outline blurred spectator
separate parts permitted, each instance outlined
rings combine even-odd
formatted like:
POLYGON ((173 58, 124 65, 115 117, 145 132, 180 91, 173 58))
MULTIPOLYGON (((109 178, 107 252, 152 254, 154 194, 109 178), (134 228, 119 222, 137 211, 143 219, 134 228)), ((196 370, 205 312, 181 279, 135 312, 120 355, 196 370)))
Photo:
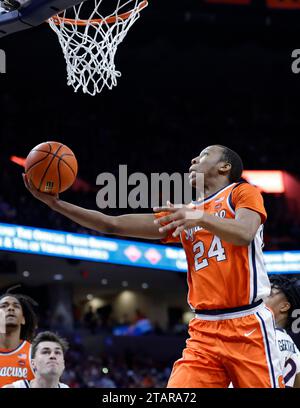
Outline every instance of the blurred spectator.
POLYGON ((171 371, 172 362, 166 362, 156 361, 150 357, 129 354, 121 357, 111 356, 102 356, 99 358, 88 356, 85 350, 81 347, 80 351, 74 347, 71 342, 71 346, 66 356, 66 368, 62 380, 73 388, 147 388, 152 387, 157 388, 161 388, 165 387, 171 371))
POLYGON ((90 305, 88 309, 88 310, 85 314, 83 319, 84 321, 85 327, 86 327, 92 332, 90 333, 95 333, 95 332, 97 325, 97 318, 95 313, 94 312, 92 307, 90 305))
POLYGON ((0 196, 0 219, 7 222, 13 222, 14 219, 15 221, 16 215, 16 209, 14 208, 9 204, 5 201, 4 201, 3 197, 0 196))

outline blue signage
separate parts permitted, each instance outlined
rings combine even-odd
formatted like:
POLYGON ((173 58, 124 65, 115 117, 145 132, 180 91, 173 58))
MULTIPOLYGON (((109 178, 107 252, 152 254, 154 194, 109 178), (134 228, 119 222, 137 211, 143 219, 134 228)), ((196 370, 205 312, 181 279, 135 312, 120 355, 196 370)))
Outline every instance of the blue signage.
MULTIPOLYGON (((84 260, 134 266, 169 270, 179 272, 187 272, 187 264, 184 250, 174 246, 162 245, 110 238, 52 230, 9 224, 0 223, 0 250, 50 256, 79 259, 84 260)), ((270 251, 264 253, 266 268, 269 273, 300 273, 300 251, 270 251)))

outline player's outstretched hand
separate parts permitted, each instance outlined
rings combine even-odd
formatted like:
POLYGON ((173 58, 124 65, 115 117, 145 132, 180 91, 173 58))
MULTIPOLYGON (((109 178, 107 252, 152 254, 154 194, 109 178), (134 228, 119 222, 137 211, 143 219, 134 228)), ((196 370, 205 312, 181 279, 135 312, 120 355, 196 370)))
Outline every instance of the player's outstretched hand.
POLYGON ((180 205, 174 205, 169 202, 167 206, 153 208, 153 212, 167 212, 169 215, 163 215, 162 217, 155 219, 154 223, 160 225, 159 232, 164 233, 174 229, 173 235, 175 237, 179 235, 183 230, 195 227, 196 226, 200 226, 203 215, 203 210, 196 210, 194 206, 180 205))
POLYGON ((49 207, 53 207, 57 201, 58 201, 59 197, 58 195, 52 195, 38 191, 27 176, 27 175, 23 173, 22 175, 25 186, 30 192, 34 197, 48 205, 49 207))

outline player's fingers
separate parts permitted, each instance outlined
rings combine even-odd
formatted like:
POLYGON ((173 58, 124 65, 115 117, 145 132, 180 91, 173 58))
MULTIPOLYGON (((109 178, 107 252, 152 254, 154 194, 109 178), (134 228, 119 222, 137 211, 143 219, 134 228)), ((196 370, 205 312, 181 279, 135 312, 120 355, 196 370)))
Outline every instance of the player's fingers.
POLYGON ((163 233, 171 230, 175 229, 184 223, 184 221, 183 220, 179 220, 177 221, 173 221, 166 225, 159 228, 159 232, 163 233))
POLYGON ((174 212, 178 210, 178 208, 171 207, 165 206, 161 206, 163 207, 154 207, 153 210, 155 212, 174 212))
POLYGON ((28 179, 26 174, 22 173, 23 183, 24 181, 25 187, 29 190, 30 190, 28 182, 28 179))
POLYGON ((173 232, 172 236, 175 237, 179 236, 183 231, 185 227, 186 226, 182 225, 178 227, 177 227, 175 231, 173 232))
POLYGON ((38 190, 33 184, 30 177, 28 177, 25 173, 25 177, 28 187, 29 191, 33 194, 35 194, 39 192, 38 190))
POLYGON ((35 191, 36 190, 30 178, 26 179, 28 180, 28 184, 31 191, 35 191))
POLYGON ((175 212, 165 216, 163 216, 154 220, 154 223, 162 225, 162 224, 169 223, 175 220, 179 219, 180 216, 181 215, 175 212))

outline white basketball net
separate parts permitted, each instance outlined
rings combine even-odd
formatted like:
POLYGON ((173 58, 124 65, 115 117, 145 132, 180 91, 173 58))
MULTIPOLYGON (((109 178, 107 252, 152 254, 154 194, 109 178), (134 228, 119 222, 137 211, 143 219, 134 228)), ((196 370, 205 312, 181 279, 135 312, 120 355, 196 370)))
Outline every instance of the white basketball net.
POLYGON ((91 0, 84 2, 65 11, 61 14, 53 17, 48 20, 50 26, 58 36, 67 65, 67 84, 73 87, 76 93, 80 88, 85 93, 92 95, 99 94, 106 85, 110 89, 117 84, 117 79, 122 74, 116 69, 114 60, 118 45, 122 42, 129 29, 140 16, 140 11, 148 4, 146 0, 94 0, 94 8, 91 0), (113 12, 102 15, 103 11, 99 10, 101 5, 106 2, 107 7, 116 8, 113 12))

